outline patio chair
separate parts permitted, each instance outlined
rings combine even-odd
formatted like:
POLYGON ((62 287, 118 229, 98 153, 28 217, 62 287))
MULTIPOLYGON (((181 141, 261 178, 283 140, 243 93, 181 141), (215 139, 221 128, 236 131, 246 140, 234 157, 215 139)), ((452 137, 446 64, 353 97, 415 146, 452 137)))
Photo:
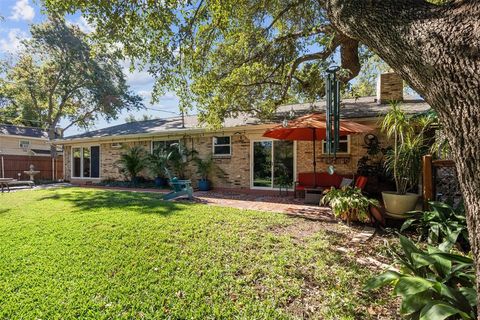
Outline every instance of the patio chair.
POLYGON ((171 192, 165 195, 164 195, 163 199, 166 200, 170 200, 183 196, 187 195, 189 199, 193 199, 193 189, 191 186, 191 180, 180 180, 177 178, 172 176, 170 172, 166 167, 165 170, 167 177, 168 177, 170 186, 172 190, 171 192))
POLYGON ((365 176, 358 176, 355 183, 355 187, 356 187, 362 190, 363 191, 368 181, 368 178, 365 176))

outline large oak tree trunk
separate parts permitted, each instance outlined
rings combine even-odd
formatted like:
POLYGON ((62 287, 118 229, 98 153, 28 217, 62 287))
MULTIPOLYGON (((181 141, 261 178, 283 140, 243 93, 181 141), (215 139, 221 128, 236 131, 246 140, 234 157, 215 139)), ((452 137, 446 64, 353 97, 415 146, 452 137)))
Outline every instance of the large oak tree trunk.
MULTIPOLYGON (((341 32, 365 44, 382 58, 414 88, 438 113, 451 146, 461 188, 466 206, 469 235, 476 264, 477 284, 477 293, 480 288, 480 0, 457 0, 445 5, 439 6, 420 0, 326 0, 327 12, 334 26, 341 32)), ((480 293, 476 304, 480 307, 480 293)))

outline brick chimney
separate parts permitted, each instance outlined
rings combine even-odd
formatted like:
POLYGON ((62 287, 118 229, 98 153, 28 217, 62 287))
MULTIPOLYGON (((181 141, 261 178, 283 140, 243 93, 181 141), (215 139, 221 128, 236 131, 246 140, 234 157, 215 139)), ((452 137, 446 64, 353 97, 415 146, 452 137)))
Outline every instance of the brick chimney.
POLYGON ((393 100, 394 101, 403 101, 403 80, 400 76, 393 72, 388 73, 383 73, 379 75, 377 82, 377 103, 381 104, 388 103, 393 100))

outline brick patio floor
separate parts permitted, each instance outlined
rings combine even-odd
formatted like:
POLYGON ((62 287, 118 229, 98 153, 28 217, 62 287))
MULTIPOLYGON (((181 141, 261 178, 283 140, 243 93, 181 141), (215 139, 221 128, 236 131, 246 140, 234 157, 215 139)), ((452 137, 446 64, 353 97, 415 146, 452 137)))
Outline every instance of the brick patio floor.
MULTIPOLYGON (((307 205, 303 203, 303 199, 295 199, 291 194, 282 196, 278 195, 268 195, 221 191, 195 191, 193 202, 217 206, 229 207, 248 210, 252 210, 282 213, 313 220, 327 221, 331 222, 335 220, 329 207, 324 207, 312 205, 307 205)), ((89 185, 83 187, 92 188, 97 188, 107 190, 113 190, 135 192, 166 193, 170 191, 166 190, 139 188, 110 187, 100 186, 93 186, 89 185)), ((191 202, 185 198, 179 198, 173 201, 186 202, 191 202)))

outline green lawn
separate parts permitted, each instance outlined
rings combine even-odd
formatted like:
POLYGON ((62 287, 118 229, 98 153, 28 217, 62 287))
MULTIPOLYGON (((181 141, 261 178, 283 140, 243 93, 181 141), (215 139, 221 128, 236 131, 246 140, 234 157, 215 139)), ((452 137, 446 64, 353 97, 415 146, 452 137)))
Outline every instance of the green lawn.
POLYGON ((332 250, 330 245, 340 240, 337 234, 320 229, 307 235, 288 233, 289 226, 316 223, 272 213, 247 211, 196 204, 169 203, 161 201, 158 195, 139 193, 102 191, 90 189, 69 188, 53 190, 12 192, 0 195, 0 318, 22 319, 66 319, 77 318, 107 319, 128 318, 211 319, 215 318, 268 319, 297 318, 308 315, 313 318, 350 319, 368 318, 367 308, 375 298, 360 292, 361 286, 371 272, 332 250))

